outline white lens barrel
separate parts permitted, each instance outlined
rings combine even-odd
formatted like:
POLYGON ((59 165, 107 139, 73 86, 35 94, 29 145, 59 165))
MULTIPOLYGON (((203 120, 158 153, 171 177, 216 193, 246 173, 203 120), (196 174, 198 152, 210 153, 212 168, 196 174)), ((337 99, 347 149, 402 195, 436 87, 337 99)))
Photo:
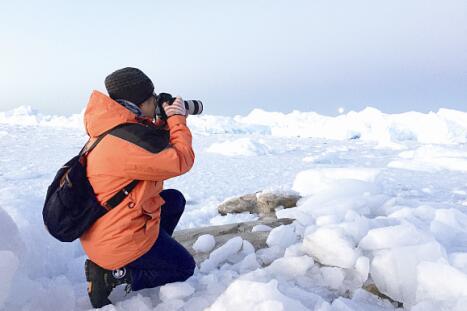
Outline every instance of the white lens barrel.
POLYGON ((189 115, 197 115, 202 113, 203 109, 203 105, 201 101, 197 100, 186 100, 188 101, 184 101, 185 107, 189 115))

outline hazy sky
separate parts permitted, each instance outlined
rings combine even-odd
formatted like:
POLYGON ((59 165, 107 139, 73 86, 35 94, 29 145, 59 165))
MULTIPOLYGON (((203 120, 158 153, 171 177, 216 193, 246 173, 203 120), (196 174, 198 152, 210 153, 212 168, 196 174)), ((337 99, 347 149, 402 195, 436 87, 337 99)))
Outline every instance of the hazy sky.
POLYGON ((290 112, 295 109, 335 115, 339 106, 349 110, 359 110, 369 105, 389 113, 413 110, 425 112, 445 107, 467 111, 467 1, 430 0, 351 1, 347 0, 299 1, 204 1, 0 1, 0 112, 22 105, 30 105, 45 113, 66 114, 81 112, 94 88, 105 92, 104 81, 106 75, 120 67, 137 66, 152 78, 158 92, 162 91, 204 101, 206 113, 227 115, 246 114, 256 107, 272 111, 290 112))

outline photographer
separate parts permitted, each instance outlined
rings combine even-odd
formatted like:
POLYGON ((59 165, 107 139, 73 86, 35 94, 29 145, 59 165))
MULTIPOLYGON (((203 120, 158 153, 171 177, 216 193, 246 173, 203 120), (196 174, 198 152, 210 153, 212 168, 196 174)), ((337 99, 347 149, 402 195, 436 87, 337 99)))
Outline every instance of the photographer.
POLYGON ((177 97, 171 104, 166 101, 162 106, 168 119, 153 123, 157 104, 152 81, 139 69, 127 67, 113 72, 104 80, 109 97, 95 90, 92 94, 84 115, 85 129, 90 137, 89 146, 98 136, 110 131, 87 156, 86 173, 98 200, 103 205, 123 188, 133 184, 134 188, 123 190, 124 198, 119 204, 100 217, 80 239, 87 256, 85 268, 89 296, 93 307, 97 308, 111 303, 108 297, 115 286, 127 283, 126 291, 160 286, 167 283, 186 280, 194 273, 195 261, 185 248, 171 237, 174 230, 184 210, 186 201, 180 192, 173 189, 163 190, 163 180, 184 174, 190 170, 194 162, 191 133, 186 124, 187 111, 181 98, 177 97))

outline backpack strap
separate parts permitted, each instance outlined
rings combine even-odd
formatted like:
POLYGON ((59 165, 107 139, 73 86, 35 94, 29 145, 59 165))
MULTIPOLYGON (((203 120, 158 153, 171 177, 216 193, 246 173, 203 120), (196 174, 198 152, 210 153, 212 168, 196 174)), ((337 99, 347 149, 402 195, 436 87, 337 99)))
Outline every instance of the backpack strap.
POLYGON ((122 124, 121 124, 99 135, 92 145, 88 148, 86 148, 86 147, 89 142, 89 140, 81 150, 79 154, 80 158, 86 155, 93 149, 94 149, 101 140, 108 134, 112 131, 122 126, 122 124))
POLYGON ((139 180, 134 180, 129 184, 127 185, 121 190, 117 193, 105 203, 103 205, 109 209, 111 209, 115 207, 123 201, 136 186, 138 184, 139 180))
MULTIPOLYGON (((111 198, 103 204, 108 210, 112 209, 122 202, 130 193, 136 186, 140 180, 134 180, 131 182, 118 192, 111 198)), ((117 126, 101 134, 89 148, 86 148, 87 143, 81 150, 79 154, 80 158, 82 161, 83 165, 86 165, 86 155, 94 149, 97 145, 106 135, 120 127, 126 124, 125 123, 117 126)))

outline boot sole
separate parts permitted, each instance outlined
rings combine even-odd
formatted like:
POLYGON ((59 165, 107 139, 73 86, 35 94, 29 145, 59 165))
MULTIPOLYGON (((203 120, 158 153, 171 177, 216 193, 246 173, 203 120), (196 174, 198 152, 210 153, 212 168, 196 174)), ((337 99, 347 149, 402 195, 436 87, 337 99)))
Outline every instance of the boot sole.
POLYGON ((100 308, 106 305, 112 304, 111 303, 111 301, 107 298, 103 299, 99 299, 93 295, 93 289, 94 291, 93 285, 93 281, 91 277, 90 269, 90 265, 93 264, 88 258, 85 263, 85 273, 87 284, 87 290, 90 301, 93 308, 100 308))

